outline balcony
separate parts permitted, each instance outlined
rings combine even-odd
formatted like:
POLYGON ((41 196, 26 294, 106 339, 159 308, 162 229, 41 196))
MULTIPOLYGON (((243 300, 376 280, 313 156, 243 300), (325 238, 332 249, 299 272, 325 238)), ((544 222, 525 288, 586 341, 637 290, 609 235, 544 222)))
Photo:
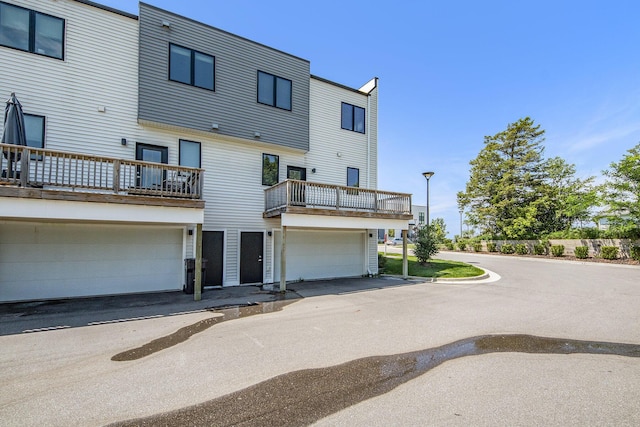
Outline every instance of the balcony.
POLYGON ((45 149, 4 144, 0 144, 0 196, 79 201, 90 201, 116 203, 203 208, 202 191, 204 170, 200 169, 156 163, 103 157, 45 149))
POLYGON ((265 210, 262 217, 268 218, 280 216, 284 213, 315 215, 406 220, 412 219, 411 208, 411 194, 397 193, 375 190, 324 184, 294 180, 286 180, 265 190, 265 210))

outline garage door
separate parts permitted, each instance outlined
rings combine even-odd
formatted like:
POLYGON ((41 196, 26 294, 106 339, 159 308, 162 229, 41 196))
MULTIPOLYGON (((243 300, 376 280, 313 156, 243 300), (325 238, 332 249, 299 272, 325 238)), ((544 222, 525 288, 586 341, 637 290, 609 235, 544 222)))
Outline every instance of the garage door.
POLYGON ((183 279, 182 242, 183 234, 182 229, 83 225, 13 223, 0 223, 0 301, 8 301, 126 293, 182 289, 183 279))
MULTIPOLYGON (((289 231, 287 233, 287 281, 345 277, 361 276, 365 272, 364 261, 364 232, 336 231, 289 231)), ((280 281, 280 259, 281 233, 277 233, 275 241, 274 272, 274 282, 280 281)))

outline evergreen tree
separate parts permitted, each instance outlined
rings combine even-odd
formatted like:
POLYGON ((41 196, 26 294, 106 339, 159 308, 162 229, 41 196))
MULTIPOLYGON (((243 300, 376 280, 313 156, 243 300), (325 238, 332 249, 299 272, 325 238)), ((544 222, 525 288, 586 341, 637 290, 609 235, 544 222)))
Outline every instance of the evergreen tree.
POLYGON ((592 187, 592 178, 581 180, 575 178, 575 167, 557 157, 545 160, 543 156, 544 131, 530 119, 526 117, 508 125, 507 129, 493 136, 485 136, 484 147, 476 158, 470 161, 471 169, 465 192, 458 192, 458 206, 468 209, 467 222, 485 234, 495 237, 512 239, 535 238, 551 232, 570 228, 574 221, 588 217, 591 208, 595 202, 595 191, 592 187))

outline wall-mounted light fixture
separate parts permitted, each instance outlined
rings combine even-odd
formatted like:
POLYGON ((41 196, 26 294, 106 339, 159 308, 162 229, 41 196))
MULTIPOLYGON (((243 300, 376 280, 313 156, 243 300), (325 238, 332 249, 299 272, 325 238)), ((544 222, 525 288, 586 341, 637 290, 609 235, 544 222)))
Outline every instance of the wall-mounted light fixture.
POLYGON ((188 231, 188 235, 191 236, 193 235, 193 229, 189 229, 188 231))
POLYGON ((161 23, 162 27, 166 28, 170 28, 171 27, 171 23, 168 21, 164 20, 163 19, 161 23))
POLYGON ((316 172, 316 168, 312 168, 311 172, 315 174, 316 172))
POLYGON ((126 138, 121 138, 121 144, 122 146, 126 146, 127 145, 127 141, 126 138))
POLYGON ((269 237, 270 236, 271 238, 272 234, 272 231, 268 231, 267 233, 269 237))
POLYGON ((255 133, 254 131, 254 136, 255 138, 259 138, 261 137, 261 133, 257 131, 255 133))
POLYGON ((214 130, 218 130, 219 128, 219 124, 217 123, 212 123, 211 125, 211 129, 214 130))

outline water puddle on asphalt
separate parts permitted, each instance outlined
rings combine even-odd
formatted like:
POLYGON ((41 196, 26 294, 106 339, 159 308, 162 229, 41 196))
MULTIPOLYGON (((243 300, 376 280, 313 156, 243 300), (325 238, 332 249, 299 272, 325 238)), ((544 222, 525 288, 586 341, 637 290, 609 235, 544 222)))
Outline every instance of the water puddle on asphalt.
POLYGON ((291 426, 308 425, 339 411, 371 398, 381 395, 423 374, 447 361, 463 357, 502 352, 557 354, 563 355, 575 353, 640 357, 640 345, 606 342, 595 342, 521 335, 486 335, 461 340, 435 348, 394 355, 369 357, 326 368, 302 370, 281 375, 228 395, 195 405, 145 418, 116 423, 111 426, 167 425, 212 426, 261 426, 268 425, 291 426))
POLYGON ((214 316, 184 327, 169 335, 154 340, 139 347, 122 352, 115 355, 110 359, 113 361, 130 361, 139 359, 181 343, 187 340, 192 336, 205 330, 219 323, 235 319, 279 311, 284 307, 296 301, 294 300, 277 301, 260 303, 244 306, 238 306, 214 309, 209 310, 214 316))

